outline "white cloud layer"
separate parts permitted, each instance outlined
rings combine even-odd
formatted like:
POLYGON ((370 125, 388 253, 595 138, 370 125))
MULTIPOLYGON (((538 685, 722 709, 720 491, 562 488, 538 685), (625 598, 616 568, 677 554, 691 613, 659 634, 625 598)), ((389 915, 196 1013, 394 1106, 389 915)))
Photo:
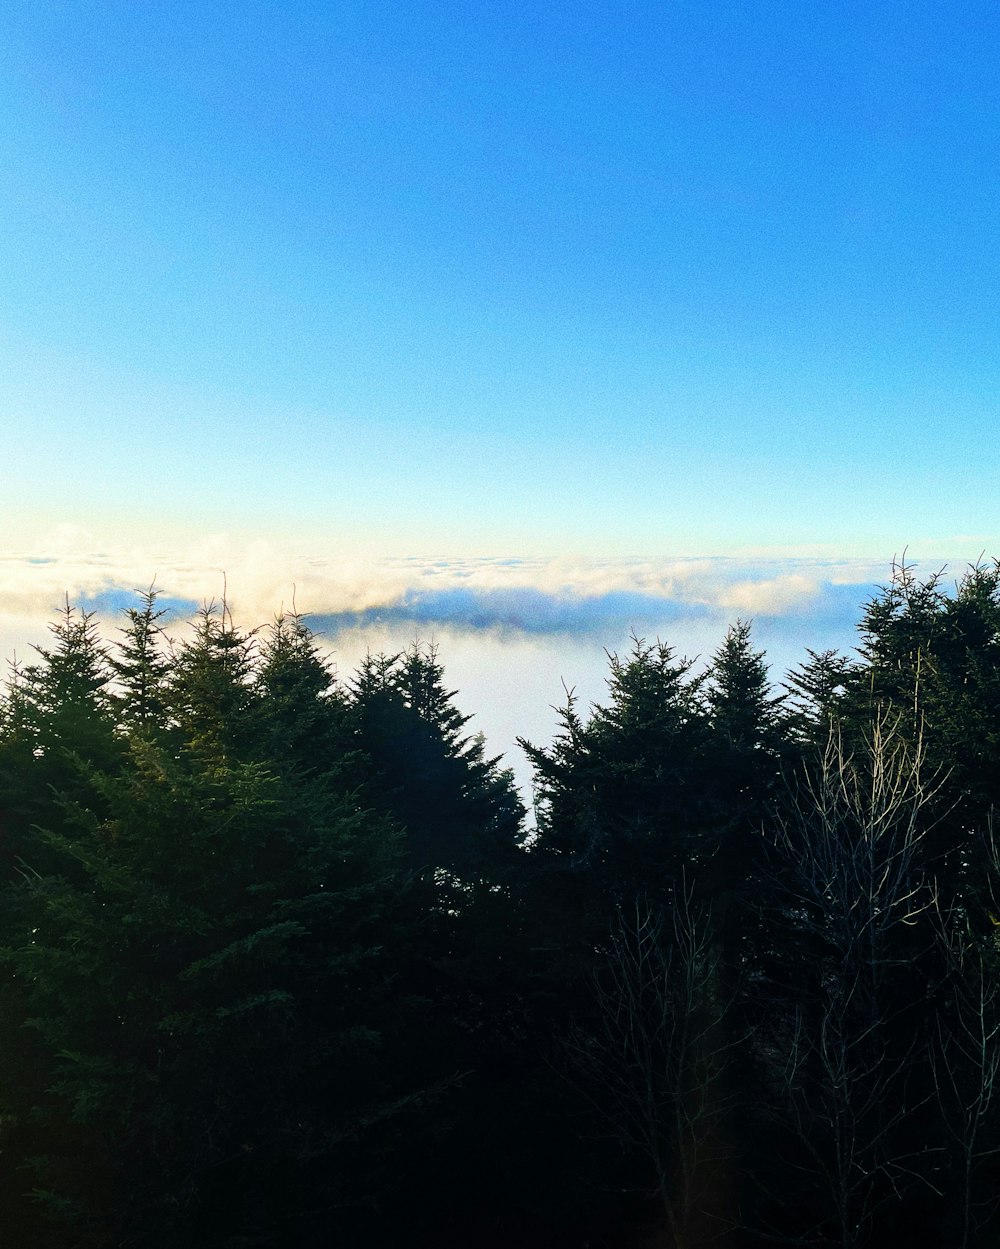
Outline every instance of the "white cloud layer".
MULTIPOLYGON (((543 743, 556 725, 552 706, 563 702, 565 686, 575 686, 583 704, 603 698, 607 650, 626 649, 630 631, 669 642, 681 655, 709 657, 736 616, 753 619, 755 643, 766 650, 776 680, 804 657, 804 647, 850 649, 861 605, 888 576, 890 560, 672 558, 612 559, 563 558, 361 559, 342 554, 307 554, 270 542, 240 542, 218 533, 180 549, 128 541, 98 545, 87 531, 64 525, 30 548, 0 555, 0 647, 5 658, 30 659, 30 645, 45 642, 46 628, 65 598, 96 611, 111 638, 121 608, 135 602, 134 590, 155 583, 180 633, 201 602, 226 596, 238 622, 254 628, 293 604, 310 618, 343 674, 349 673, 366 649, 396 651, 418 636, 438 640, 450 687, 460 690, 459 707, 476 716, 469 728, 485 730, 491 749, 505 753, 526 792, 531 778, 513 739, 519 734, 543 743)), ((945 560, 926 560, 918 568, 935 572, 945 560)), ((950 564, 957 577, 964 566, 960 559, 950 564)))
POLYGON ((860 586, 860 603, 872 585, 885 579, 889 567, 869 560, 774 559, 752 563, 722 558, 658 559, 353 559, 342 554, 302 554, 265 541, 238 543, 218 534, 180 550, 121 542, 113 548, 96 546, 86 531, 62 525, 34 549, 11 552, 0 558, 0 612, 8 618, 48 620, 64 598, 94 606, 102 615, 123 605, 130 591, 155 583, 165 600, 185 609, 226 594, 239 620, 256 624, 293 605, 333 628, 410 619, 425 626, 440 624, 477 631, 494 628, 535 633, 588 633, 623 624, 640 627, 696 615, 726 618, 825 614, 843 608, 844 591, 860 586))

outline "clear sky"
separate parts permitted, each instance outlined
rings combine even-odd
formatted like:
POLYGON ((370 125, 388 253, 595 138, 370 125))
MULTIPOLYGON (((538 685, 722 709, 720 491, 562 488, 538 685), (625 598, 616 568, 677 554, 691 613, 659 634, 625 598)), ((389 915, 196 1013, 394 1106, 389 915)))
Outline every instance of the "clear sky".
POLYGON ((630 3, 229 0, 165 3, 11 0, 3 6, 0 102, 0 519, 20 550, 66 522, 97 534, 185 538, 216 530, 378 554, 700 554, 811 551, 886 557, 906 546, 969 556, 1000 547, 996 452, 1000 387, 1000 8, 995 3, 640 0, 630 3))

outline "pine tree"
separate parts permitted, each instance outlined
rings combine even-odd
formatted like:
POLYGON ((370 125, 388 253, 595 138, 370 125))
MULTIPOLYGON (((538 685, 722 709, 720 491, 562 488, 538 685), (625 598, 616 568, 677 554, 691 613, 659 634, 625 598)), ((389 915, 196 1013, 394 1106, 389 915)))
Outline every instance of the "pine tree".
POLYGON ((845 694, 857 671, 857 664, 848 657, 831 649, 818 652, 806 647, 808 659, 788 674, 784 683, 787 695, 785 706, 786 731, 801 746, 815 748, 828 738, 831 720, 838 717, 845 694))
POLYGON ((752 751, 770 746, 773 742, 778 711, 782 698, 771 693, 764 653, 751 649, 751 622, 738 620, 727 632, 722 646, 716 651, 710 666, 707 690, 708 704, 714 730, 738 749, 752 751))
POLYGON ((154 729, 164 727, 166 719, 166 686, 170 665, 160 621, 166 613, 156 607, 157 592, 152 585, 148 590, 138 592, 142 606, 126 608, 127 625, 120 631, 122 637, 110 661, 118 687, 116 702, 122 723, 138 728, 154 729))
POLYGON ((755 876, 756 831, 778 783, 785 746, 782 733, 781 716, 782 696, 772 694, 764 653, 752 649, 750 622, 737 620, 714 655, 707 673, 706 698, 712 733, 710 749, 716 794, 725 831, 719 855, 712 867, 713 878, 730 894, 735 890, 744 894, 755 876))
POLYGON ((77 610, 67 599, 58 619, 49 626, 53 641, 49 647, 36 646, 39 661, 12 670, 0 720, 0 852, 8 875, 26 858, 36 870, 47 857, 34 832, 35 826, 59 820, 58 802, 84 792, 79 763, 112 771, 122 754, 122 743, 117 734, 111 689, 112 669, 93 614, 77 610))
POLYGON ((55 642, 48 648, 38 646, 34 648, 42 661, 23 668, 21 696, 23 727, 34 735, 36 754, 56 756, 62 749, 86 757, 106 751, 111 730, 113 704, 109 686, 113 671, 93 613, 75 609, 67 598, 58 620, 49 626, 55 642))
POLYGON ((165 694, 167 710, 171 723, 187 747, 207 756, 245 758, 251 753, 255 704, 254 677, 255 632, 244 632, 235 625, 228 603, 224 599, 220 607, 211 601, 201 609, 194 623, 194 636, 180 645, 173 660, 165 694))
POLYGON ((571 697, 562 714, 562 730, 551 747, 539 748, 520 740, 535 768, 538 803, 538 828, 535 852, 555 857, 573 871, 589 875, 609 901, 650 881, 669 882, 684 869, 695 871, 715 850, 715 815, 706 770, 709 723, 703 698, 704 678, 693 675, 691 661, 675 659, 670 647, 635 638, 629 656, 609 655, 608 703, 592 707, 590 718, 584 722, 571 697))
MULTIPOLYGON (((302 615, 281 613, 262 635, 256 668, 256 732, 259 738, 258 749, 270 758, 283 760, 283 766, 303 769, 307 774, 317 771, 360 770, 357 754, 351 743, 345 696, 321 655, 311 631, 302 615)), ((360 783, 357 775, 352 783, 360 783)))
MULTIPOLYGON (((34 1160, 21 1179, 55 1218, 54 1246, 213 1245, 264 1234, 275 1243, 324 1244, 332 1233, 331 1210, 356 1211, 372 1191, 391 1192, 391 1153, 452 1076, 432 1047, 414 1047, 413 1036, 436 1035, 416 977, 408 970, 421 920, 413 888, 400 869, 400 834, 389 821, 359 805, 338 758, 306 768, 288 753, 288 742, 252 715, 265 692, 251 693, 248 637, 204 612, 193 642, 179 649, 167 683, 176 717, 168 739, 136 727, 113 768, 66 749, 66 789, 54 798, 31 855, 4 898, 0 959, 5 969, 0 1062, 15 1084, 0 1093, 0 1148, 15 1145, 34 1160), (235 732, 223 718, 234 706, 247 717, 235 732), (14 1020, 30 1020, 31 1045, 19 1038, 14 1020), (236 758, 234 742, 256 758, 236 758), (267 740, 281 748, 263 758, 267 740)), ((305 716, 315 707, 301 695, 315 672, 303 634, 291 649, 304 661, 294 681, 283 641, 266 650, 261 687, 289 717, 288 693, 305 716)), ((30 1209, 15 1191, 12 1218, 30 1209)), ((30 1244, 45 1241, 33 1223, 30 1244)), ((313 680, 312 703, 323 693, 313 680)))
POLYGON ((482 737, 462 735, 470 717, 462 714, 454 703, 455 692, 447 690, 436 649, 415 644, 401 655, 367 655, 350 685, 350 709, 358 746, 371 764, 371 799, 406 828, 410 862, 419 870, 441 869, 462 882, 490 881, 509 870, 520 839, 524 811, 509 771, 499 767, 499 759, 487 757, 482 737))

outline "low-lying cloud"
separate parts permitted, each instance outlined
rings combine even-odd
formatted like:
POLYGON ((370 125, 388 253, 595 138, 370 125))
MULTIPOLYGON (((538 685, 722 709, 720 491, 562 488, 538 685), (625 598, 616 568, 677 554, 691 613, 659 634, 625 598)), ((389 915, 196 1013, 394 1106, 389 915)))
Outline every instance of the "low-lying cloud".
POLYGON ((62 531, 58 541, 40 550, 9 554, 0 560, 0 613, 9 618, 51 619, 67 595, 72 602, 103 617, 115 616, 136 602, 135 590, 155 583, 169 617, 190 617, 203 602, 224 597, 244 624, 258 624, 293 606, 327 634, 374 625, 412 625, 425 635, 438 627, 454 631, 583 636, 618 635, 624 627, 645 633, 681 620, 730 621, 738 616, 758 620, 793 618, 852 621, 888 569, 868 561, 770 560, 753 562, 719 558, 663 559, 389 559, 358 561, 293 553, 264 542, 238 546, 216 537, 189 551, 88 549, 82 534, 74 545, 62 531))
POLYGON ((490 630, 517 631, 529 634, 598 634, 609 627, 617 629, 624 620, 634 627, 662 623, 682 615, 704 615, 709 613, 704 604, 684 602, 628 590, 608 591, 597 595, 544 590, 529 585, 483 588, 463 586, 434 590, 410 590, 398 602, 356 613, 334 613, 315 616, 316 627, 329 631, 372 624, 413 624, 426 627, 438 625, 473 631, 490 630))
MULTIPOLYGON (((531 775, 514 741, 519 734, 542 743, 550 738, 565 688, 575 686, 584 704, 605 697, 606 649, 620 651, 629 647, 629 633, 670 643, 679 653, 704 664, 736 617, 753 620, 756 646, 765 648, 775 681, 805 657, 805 647, 851 649, 862 606, 889 575, 889 561, 808 559, 624 558, 352 559, 293 551, 268 542, 238 543, 218 534, 184 550, 135 546, 99 547, 83 532, 64 527, 34 549, 0 555, 0 655, 30 661, 30 645, 46 642, 46 628, 66 600, 97 614, 111 639, 125 609, 138 603, 135 591, 155 584, 169 631, 182 634, 202 603, 224 597, 240 625, 253 628, 294 607, 306 616, 341 674, 348 676, 366 649, 396 651, 416 638, 438 640, 450 685, 462 692, 458 704, 486 734, 492 748, 505 754, 527 794, 531 775)), ((937 572, 943 560, 920 566, 937 572)))

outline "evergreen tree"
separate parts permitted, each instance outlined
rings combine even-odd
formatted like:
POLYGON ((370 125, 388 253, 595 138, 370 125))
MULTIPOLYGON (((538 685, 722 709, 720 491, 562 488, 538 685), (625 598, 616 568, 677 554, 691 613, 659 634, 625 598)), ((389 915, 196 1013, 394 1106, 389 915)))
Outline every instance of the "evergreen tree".
POLYGON ((45 854, 39 847, 34 827, 59 818, 56 797, 72 798, 82 791, 78 762, 113 771, 123 748, 116 732, 113 698, 110 689, 112 669, 93 614, 77 610, 68 600, 50 630, 54 642, 48 647, 36 646, 39 661, 13 670, 0 718, 0 850, 8 875, 26 855, 36 867, 45 854))
MULTIPOLYGON (((712 731, 712 749, 717 783, 722 791, 727 820, 731 827, 739 826, 745 832, 759 822, 767 802, 773 793, 784 749, 781 715, 783 696, 772 694, 764 653, 752 649, 749 622, 739 620, 728 631, 709 667, 706 688, 708 710, 712 731)), ((733 857, 731 844, 724 857, 733 857)))
MULTIPOLYGON (((306 636, 270 642, 259 683, 276 710, 264 733, 252 714, 265 694, 252 691, 247 637, 205 612, 192 642, 179 649, 167 683, 176 717, 169 740, 136 728, 111 767, 65 748, 63 792, 55 795, 3 903, 0 1063, 11 1082, 0 1091, 0 1144, 33 1159, 16 1191, 0 1192, 28 1243, 101 1247, 244 1244, 249 1236, 277 1246, 325 1245, 338 1222, 344 1228, 373 1192, 393 1190, 393 1154, 453 1075, 432 1048, 435 1031, 412 965, 420 927, 419 898, 400 870, 400 835, 386 819, 359 806, 337 757, 306 769, 274 731, 293 700, 306 719, 323 700, 306 636), (22 1193, 28 1186, 52 1224, 34 1222, 22 1193), (272 758, 236 759, 233 743, 262 756, 265 741, 277 745, 272 758), (234 707, 247 717, 235 731, 224 720, 234 707)), ((52 732, 39 715, 37 740, 47 742, 52 732)))
POLYGON ((704 678, 693 675, 691 661, 675 659, 670 647, 636 638, 627 658, 609 654, 608 703, 592 707, 590 719, 584 722, 571 695, 561 715, 562 727, 552 746, 542 749, 520 739, 535 769, 538 825, 535 851, 578 873, 588 875, 606 899, 602 914, 611 915, 615 898, 657 881, 656 888, 676 878, 682 868, 694 873, 717 848, 717 816, 706 771, 710 724, 704 701, 704 678))
POLYGON ((31 663, 13 671, 0 707, 0 1225, 14 1249, 321 1248, 331 1243, 564 1246, 599 1237, 627 1246, 648 1242, 655 1214, 638 1189, 653 1181, 679 1239, 698 1244, 706 1209, 757 1220, 772 1242, 866 1244, 902 1234, 914 1246, 990 1243, 1000 1134, 995 976, 1000 860, 990 816, 1000 799, 1000 564, 971 567, 951 591, 902 562, 864 611, 859 660, 813 650, 776 698, 748 622, 736 621, 701 675, 660 642, 609 657, 607 699, 584 712, 570 691, 551 746, 524 745, 535 769, 537 831, 526 841, 514 785, 459 709, 433 645, 367 658, 349 683, 338 685, 304 619, 293 611, 258 633, 236 627, 227 604, 202 609, 187 640, 167 645, 153 588, 126 615, 118 647, 105 648, 93 616, 67 604, 31 663), (576 1079, 560 1079, 576 1040, 576 1079))
POLYGON ((751 622, 738 620, 729 630, 721 646, 716 652, 709 669, 707 689, 708 704, 714 730, 738 749, 750 752, 773 745, 778 713, 782 698, 771 694, 767 666, 763 652, 754 651, 751 645, 751 622))
POLYGON ((200 610, 194 624, 194 636, 180 644, 173 659, 165 693, 166 706, 170 721, 186 747, 209 756, 245 758, 251 753, 256 698, 254 688, 255 632, 243 632, 235 624, 228 604, 224 599, 220 607, 211 601, 200 610))
POLYGON ((787 693, 785 708, 786 730, 800 747, 813 748, 822 745, 829 733, 831 721, 840 715, 845 693, 857 672, 857 664, 848 657, 830 649, 819 652, 806 647, 808 659, 788 674, 784 683, 787 693))
POLYGON ((470 717, 461 713, 454 703, 455 692, 447 690, 435 647, 415 644, 401 655, 367 655, 351 683, 350 706, 357 744, 371 764, 371 799, 405 827, 410 861, 417 870, 440 869, 466 884, 494 881, 510 870, 521 836, 524 811, 509 771, 499 767, 499 759, 487 757, 481 736, 462 736, 470 717))
POLYGON ((67 599, 58 620, 49 627, 55 641, 49 648, 35 647, 41 661, 27 666, 21 674, 21 703, 22 727, 34 737, 36 755, 56 757, 68 751, 85 758, 96 757, 108 750, 113 724, 113 703, 109 686, 113 671, 93 613, 77 610, 67 599))
POLYGON ((945 898, 963 897, 978 910, 977 926, 989 925, 985 908, 975 902, 977 883, 986 873, 983 838, 990 816, 1000 797, 1000 566, 970 567, 951 594, 945 593, 940 572, 921 582, 910 564, 894 565, 892 579, 867 606, 861 623, 863 664, 850 680, 844 703, 845 731, 856 734, 874 714, 889 708, 914 749, 926 749, 928 774, 950 777, 937 824, 925 841, 925 853, 945 898))
POLYGON ((445 1099, 425 1124, 431 1139, 422 1151, 414 1199, 427 1216, 428 1193, 435 1192, 457 1220, 508 1219, 511 1206, 551 1200, 540 1153, 524 1140, 523 1124, 550 1081, 538 1072, 540 1061, 524 998, 530 934, 520 873, 523 808, 509 773, 485 753, 482 738, 466 734, 468 719, 456 706, 434 646, 413 645, 400 655, 368 655, 350 685, 349 712, 367 781, 361 797, 401 825, 415 889, 422 902, 420 923, 415 929, 404 984, 434 1006, 413 1046, 423 1065, 463 1073, 461 1088, 445 1099))
POLYGON ((710 727, 703 697, 703 679, 692 675, 690 661, 675 659, 670 647, 637 639, 625 659, 609 654, 608 701, 584 720, 571 691, 561 714, 561 727, 551 747, 538 747, 520 740, 535 769, 537 829, 526 862, 526 909, 536 930, 529 945, 538 952, 533 991, 535 1027, 558 1035, 593 1009, 590 985, 595 959, 621 906, 629 907, 640 894, 655 908, 670 908, 682 876, 693 882, 718 847, 719 821, 707 764, 710 727))
MULTIPOLYGON (((307 772, 360 771, 359 759, 352 743, 345 696, 321 656, 312 633, 301 614, 280 614, 261 638, 255 679, 256 719, 259 747, 266 757, 283 760, 283 767, 296 767, 307 772)), ((361 781, 356 775, 350 783, 357 784, 361 781)))
POLYGON ((163 726, 166 719, 166 687, 170 666, 169 657, 165 650, 164 636, 160 621, 166 612, 156 607, 157 591, 151 586, 147 591, 138 591, 141 606, 126 608, 127 625, 120 630, 122 637, 110 662, 119 688, 116 700, 119 715, 125 724, 138 728, 155 729, 163 726))

